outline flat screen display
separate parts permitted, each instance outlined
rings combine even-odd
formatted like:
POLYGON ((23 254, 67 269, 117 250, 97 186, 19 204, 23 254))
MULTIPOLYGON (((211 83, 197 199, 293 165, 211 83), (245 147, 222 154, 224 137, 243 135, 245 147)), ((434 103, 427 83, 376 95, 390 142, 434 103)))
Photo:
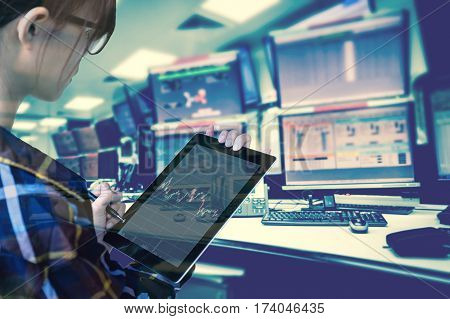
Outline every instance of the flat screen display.
POLYGON ((402 16, 391 16, 355 22, 321 29, 306 31, 292 31, 274 36, 279 91, 282 107, 290 107, 351 101, 356 100, 366 100, 372 98, 381 98, 404 95, 407 90, 408 61, 407 50, 407 35, 402 16))
POLYGON ((97 133, 94 127, 90 126, 90 127, 79 128, 74 130, 73 133, 80 153, 84 153, 97 152, 100 148, 100 143, 98 138, 97 133))
POLYGON ((326 185, 332 189, 335 184, 337 188, 344 184, 371 184, 413 182, 415 178, 412 156, 412 146, 413 140, 410 135, 412 124, 409 119, 409 104, 394 106, 362 109, 288 116, 282 118, 282 127, 284 139, 283 151, 286 180, 287 185, 298 185, 308 187, 320 185, 326 185))
POLYGON ((151 74, 149 79, 153 92, 153 98, 156 105, 157 122, 170 122, 193 119, 197 119, 238 114, 242 113, 243 103, 241 87, 240 68, 237 58, 235 60, 224 64, 200 66, 173 70, 151 74))
POLYGON ((56 134, 53 135, 52 138, 54 142, 55 148, 58 156, 68 156, 77 155, 79 152, 78 147, 72 132, 70 131, 67 131, 56 134))
POLYGON ((200 145, 195 145, 181 161, 167 176, 163 182, 140 207, 138 212, 132 216, 121 229, 118 234, 176 267, 180 265, 218 219, 222 213, 258 170, 260 165, 246 161, 240 158, 228 155, 200 145))
POLYGON ((95 124, 95 128, 101 148, 107 148, 116 147, 120 146, 121 133, 118 125, 114 118, 110 118, 98 122, 95 124))
POLYGON ((441 88, 433 91, 430 96, 432 111, 432 116, 435 138, 434 137, 435 143, 439 180, 450 180, 450 88, 441 88))

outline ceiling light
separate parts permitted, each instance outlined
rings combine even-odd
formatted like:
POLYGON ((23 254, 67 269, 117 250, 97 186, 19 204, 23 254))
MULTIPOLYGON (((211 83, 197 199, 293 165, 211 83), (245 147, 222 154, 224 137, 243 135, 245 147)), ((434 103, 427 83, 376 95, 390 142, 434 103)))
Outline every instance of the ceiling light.
POLYGON ((15 121, 12 129, 16 131, 29 131, 34 129, 37 127, 37 123, 33 121, 22 121, 16 120, 18 121, 15 121))
POLYGON ((246 0, 206 0, 202 5, 202 9, 231 20, 237 23, 242 23, 250 19, 264 11, 270 7, 278 3, 280 0, 258 0, 254 1, 246 0))
POLYGON ((140 49, 134 53, 119 65, 110 72, 116 77, 119 78, 123 78, 131 80, 145 80, 147 77, 149 72, 148 70, 152 67, 166 65, 174 63, 177 59, 177 57, 171 54, 150 50, 144 49, 140 49))
POLYGON ((40 125, 44 127, 59 127, 64 125, 67 123, 67 119, 61 118, 45 118, 40 121, 40 125))
POLYGON ((104 103, 104 99, 96 97, 80 96, 75 98, 65 105, 65 109, 80 111, 89 111, 99 106, 104 103))
POLYGON ((17 114, 23 114, 29 109, 30 105, 31 104, 27 102, 23 102, 23 104, 22 102, 18 109, 17 114))

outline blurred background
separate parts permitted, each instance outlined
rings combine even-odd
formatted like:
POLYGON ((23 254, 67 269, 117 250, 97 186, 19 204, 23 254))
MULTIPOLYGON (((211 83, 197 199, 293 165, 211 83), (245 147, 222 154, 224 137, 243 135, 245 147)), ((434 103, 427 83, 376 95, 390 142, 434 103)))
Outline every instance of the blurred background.
MULTIPOLYGON (((424 96, 428 83, 437 83, 448 74, 450 49, 439 44, 448 37, 448 1, 395 0, 118 0, 118 18, 116 31, 106 49, 99 56, 86 56, 77 76, 58 102, 48 103, 29 98, 22 105, 12 131, 20 138, 58 160, 89 181, 100 179, 117 183, 132 203, 195 133, 203 131, 209 124, 214 123, 217 131, 231 129, 252 134, 253 148, 270 151, 279 159, 257 191, 262 201, 279 198, 305 198, 305 194, 337 193, 340 188, 350 189, 356 194, 403 195, 442 204, 448 198, 429 192, 438 181, 450 177, 450 151, 447 139, 450 128, 449 111, 449 90, 437 94, 440 106, 433 110, 424 96), (423 167, 435 170, 439 178, 433 179, 423 167), (374 140, 366 140, 369 135, 378 135, 374 140)), ((188 297, 222 297, 239 295, 233 284, 246 277, 246 265, 216 265, 206 262, 197 267, 193 282, 183 293, 188 297)), ((257 211, 261 208, 255 204, 249 215, 257 211)), ((254 267, 262 267, 255 258, 254 267)), ((242 215, 249 209, 239 208, 242 215)))

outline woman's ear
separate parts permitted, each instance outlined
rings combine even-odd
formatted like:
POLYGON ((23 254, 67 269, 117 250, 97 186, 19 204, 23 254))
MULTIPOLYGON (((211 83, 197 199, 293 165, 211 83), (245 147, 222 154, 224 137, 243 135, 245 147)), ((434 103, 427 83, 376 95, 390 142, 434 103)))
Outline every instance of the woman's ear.
POLYGON ((28 47, 31 45, 32 41, 38 34, 43 32, 45 33, 49 32, 44 28, 43 23, 49 19, 49 11, 44 7, 36 7, 31 10, 20 18, 17 27, 17 29, 19 40, 22 44, 28 47))

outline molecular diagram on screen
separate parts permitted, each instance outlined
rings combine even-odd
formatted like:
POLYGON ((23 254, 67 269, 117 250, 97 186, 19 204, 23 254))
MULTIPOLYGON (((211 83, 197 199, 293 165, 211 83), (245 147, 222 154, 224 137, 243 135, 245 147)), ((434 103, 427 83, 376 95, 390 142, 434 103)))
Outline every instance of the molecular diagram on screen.
POLYGON ((194 103, 199 103, 204 105, 208 103, 207 96, 207 91, 204 89, 199 89, 196 95, 194 96, 190 96, 192 95, 188 92, 184 92, 183 94, 186 100, 186 106, 187 108, 191 108, 194 103))

